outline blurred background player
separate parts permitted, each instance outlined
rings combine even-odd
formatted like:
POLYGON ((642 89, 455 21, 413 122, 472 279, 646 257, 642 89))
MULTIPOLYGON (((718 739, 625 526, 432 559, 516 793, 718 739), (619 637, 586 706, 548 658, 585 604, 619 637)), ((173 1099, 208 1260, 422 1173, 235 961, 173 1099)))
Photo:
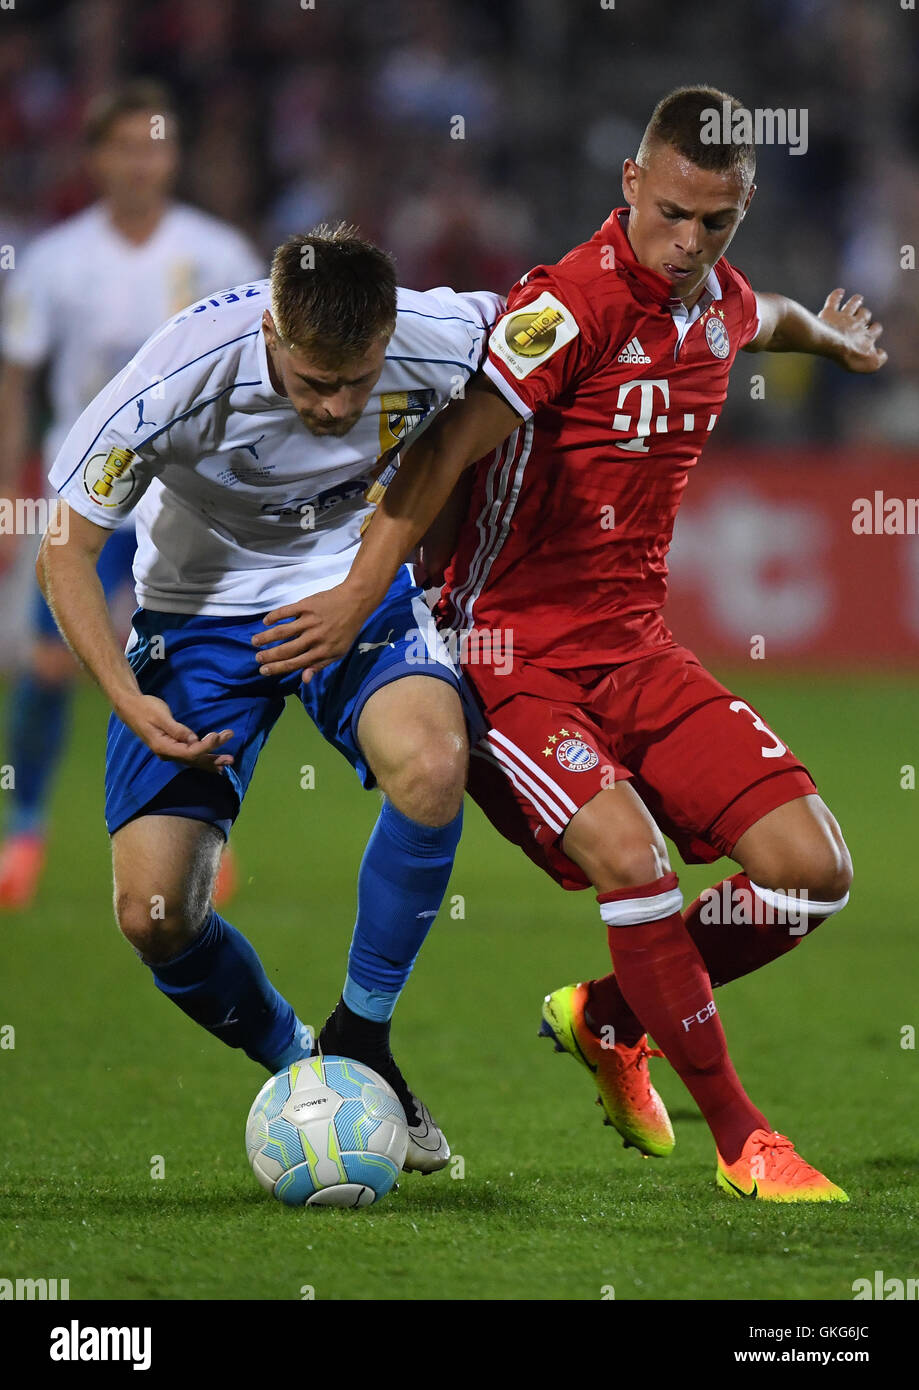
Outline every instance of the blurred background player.
MULTIPOLYGON (((0 496, 20 490, 29 452, 29 419, 34 387, 41 369, 47 367, 50 418, 41 443, 45 474, 73 423, 102 387, 126 364, 149 334, 171 315, 211 290, 256 279, 263 271, 257 252, 234 227, 172 198, 179 160, 175 113, 169 93, 158 83, 137 78, 91 103, 84 125, 87 169, 100 197, 95 203, 35 238, 12 275, 3 307, 0 379, 0 496)), ((55 774, 65 748, 77 668, 42 597, 35 586, 28 657, 10 692, 4 761, 15 769, 0 857, 0 908, 26 908, 34 897, 45 860, 48 818, 55 774)), ((133 586, 134 527, 130 522, 117 531, 101 556, 98 570, 108 601, 133 586)), ((223 900, 232 890, 233 868, 227 852, 216 891, 223 900)))

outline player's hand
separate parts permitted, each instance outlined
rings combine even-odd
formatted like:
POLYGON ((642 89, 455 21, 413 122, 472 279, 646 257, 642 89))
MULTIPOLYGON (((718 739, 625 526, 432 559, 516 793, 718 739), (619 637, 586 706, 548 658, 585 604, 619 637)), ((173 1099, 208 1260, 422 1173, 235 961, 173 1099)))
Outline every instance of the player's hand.
POLYGON ((871 313, 864 304, 862 295, 855 294, 843 303, 844 289, 838 288, 830 293, 818 317, 837 331, 841 340, 833 356, 847 370, 858 373, 876 372, 887 360, 888 354, 876 344, 882 330, 881 324, 871 322, 871 313))
POLYGON ((116 714, 159 758, 214 772, 233 763, 234 756, 215 752, 233 736, 233 731, 210 732, 200 739, 192 730, 175 720, 166 702, 154 696, 139 695, 119 703, 116 714))
POLYGON ((253 635, 252 642, 258 649, 256 658, 263 674, 276 675, 302 670, 304 683, 308 683, 313 673, 343 656, 353 644, 364 620, 346 583, 272 611, 263 620, 267 631, 253 635))

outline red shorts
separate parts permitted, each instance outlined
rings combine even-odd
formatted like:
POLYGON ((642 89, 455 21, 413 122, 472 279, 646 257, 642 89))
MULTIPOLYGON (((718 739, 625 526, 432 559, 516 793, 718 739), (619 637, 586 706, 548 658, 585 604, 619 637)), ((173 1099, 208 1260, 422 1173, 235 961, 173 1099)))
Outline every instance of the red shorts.
POLYGON ((466 666, 465 673, 489 730, 472 750, 468 791, 502 835, 519 846, 565 889, 590 887, 583 871, 564 854, 559 843, 571 817, 601 790, 628 778, 664 834, 674 842, 685 861, 702 863, 730 854, 742 834, 764 815, 783 804, 817 791, 811 775, 750 706, 722 686, 686 648, 673 646, 614 667, 554 671, 518 660, 506 676, 488 666, 466 666))

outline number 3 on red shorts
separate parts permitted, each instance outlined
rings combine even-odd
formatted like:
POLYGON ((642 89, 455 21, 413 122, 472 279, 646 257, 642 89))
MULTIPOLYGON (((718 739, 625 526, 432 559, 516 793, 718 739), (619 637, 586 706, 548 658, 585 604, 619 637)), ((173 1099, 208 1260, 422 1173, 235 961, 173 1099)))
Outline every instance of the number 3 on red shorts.
POLYGON ((761 752, 764 758, 780 757, 786 753, 786 748, 756 713, 744 701, 736 700, 731 703, 730 708, 733 712, 745 711, 751 716, 754 729, 767 735, 773 740, 773 747, 762 747, 761 752))

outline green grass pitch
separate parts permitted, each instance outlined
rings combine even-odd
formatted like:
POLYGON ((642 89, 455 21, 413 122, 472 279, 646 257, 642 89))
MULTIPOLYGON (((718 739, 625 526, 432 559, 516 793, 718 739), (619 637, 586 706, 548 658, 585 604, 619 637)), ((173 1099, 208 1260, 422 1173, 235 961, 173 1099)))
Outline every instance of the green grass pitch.
MULTIPOLYGON (((221 1047, 164 1000, 113 925, 107 836, 102 821, 103 700, 93 688, 80 691, 74 737, 58 786, 50 864, 37 904, 27 915, 0 917, 0 1024, 15 1027, 15 1047, 0 1048, 0 1277, 69 1277, 71 1298, 201 1299, 402 1299, 600 1299, 611 1285, 617 1299, 850 1299, 855 1278, 914 1276, 919 1260, 916 1107, 918 1052, 902 1045, 917 1024, 915 873, 919 792, 900 788, 902 765, 919 763, 914 682, 735 677, 734 681, 810 766, 848 836, 857 871, 849 909, 781 962, 718 993, 734 1061, 753 1098, 809 1158, 849 1191, 851 1205, 802 1208, 734 1203, 715 1189, 713 1144, 685 1090, 663 1061, 652 1066, 674 1120, 678 1147, 668 1161, 643 1160, 603 1127, 587 1075, 536 1037, 541 999, 548 990, 606 969, 606 942, 591 893, 564 894, 495 834, 472 804, 447 900, 396 1015, 393 1044, 411 1085, 428 1101, 464 1163, 433 1176, 408 1175, 381 1205, 360 1211, 287 1210, 257 1188, 242 1147, 245 1116, 264 1075, 241 1054, 221 1047), (464 916, 450 916, 453 894, 464 898, 464 916), (158 1155, 166 1175, 150 1177, 158 1155)), ((356 869, 378 804, 293 705, 275 729, 235 832, 242 887, 227 916, 252 938, 270 973, 307 1021, 319 1025, 339 994, 353 919, 356 869), (315 766, 315 788, 301 789, 301 767, 315 766)), ((722 876, 723 863, 683 874, 687 899, 722 876)))

